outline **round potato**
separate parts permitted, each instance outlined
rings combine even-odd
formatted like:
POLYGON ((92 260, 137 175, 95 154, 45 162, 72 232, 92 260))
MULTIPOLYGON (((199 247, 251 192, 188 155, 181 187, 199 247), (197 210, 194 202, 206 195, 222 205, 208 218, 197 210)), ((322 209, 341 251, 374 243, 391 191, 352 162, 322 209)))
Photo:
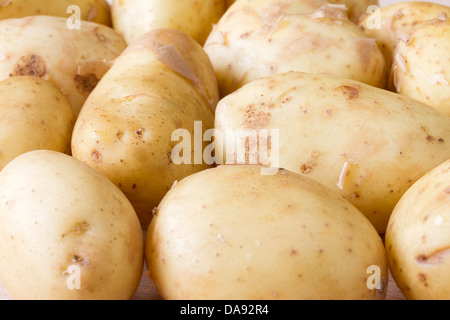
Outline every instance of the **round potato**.
POLYGON ((0 280, 12 298, 19 300, 109 300, 130 299, 137 289, 143 270, 143 236, 138 219, 131 205, 123 194, 107 179, 94 170, 68 155, 52 151, 38 150, 21 155, 9 163, 0 173, 0 280))
POLYGON ((72 143, 73 156, 96 169, 111 180, 129 197, 137 212, 145 229, 152 217, 152 212, 175 181, 209 167, 202 159, 198 162, 191 151, 190 144, 195 145, 194 138, 197 134, 202 138, 203 132, 214 127, 214 111, 219 98, 217 83, 211 63, 200 45, 184 33, 170 29, 159 29, 146 34, 130 45, 126 51, 120 56, 89 97, 75 125, 72 143), (189 158, 182 162, 174 161, 173 148, 177 146, 180 139, 189 144, 189 150, 181 158, 189 158), (196 130, 195 121, 200 122, 200 128, 196 130))
POLYGON ((405 39, 412 30, 417 26, 427 21, 436 19, 444 14, 450 17, 450 7, 426 1, 402 1, 398 3, 380 8, 380 10, 375 10, 363 17, 359 23, 359 25, 369 37, 375 38, 384 56, 389 69, 391 68, 393 51, 396 44, 400 39, 405 39))
POLYGON ((15 76, 33 76, 42 78, 50 81, 68 97, 76 117, 88 96, 99 81, 109 68, 113 60, 126 48, 126 44, 122 37, 112 29, 104 25, 92 22, 82 21, 79 29, 69 29, 65 18, 46 16, 33 16, 17 19, 0 20, 0 80, 15 76))
POLYGON ((36 15, 46 15, 70 18, 70 14, 75 14, 74 18, 79 18, 86 21, 90 21, 100 23, 111 27, 111 16, 108 2, 104 0, 52 0, 40 1, 18 0, 0 0, 0 20, 12 18, 21 18, 36 15))
POLYGON ((356 81, 325 75, 291 72, 270 76, 253 82, 221 100, 216 110, 215 129, 225 138, 216 140, 216 156, 223 163, 257 163, 281 167, 298 173, 305 174, 331 188, 349 201, 366 215, 380 233, 384 233, 392 210, 405 191, 424 174, 450 157, 450 116, 412 99, 356 81), (241 153, 247 156, 239 159, 241 153))
POLYGON ((394 50, 392 72, 393 80, 396 90, 401 94, 416 99, 450 115, 450 20, 443 16, 442 20, 440 19, 425 23, 413 31, 407 40, 400 40, 394 50))
POLYGON ((362 30, 348 19, 346 12, 340 6, 332 5, 325 1, 253 0, 239 0, 227 11, 214 28, 204 46, 205 50, 209 56, 215 69, 222 97, 252 81, 271 74, 292 71, 331 74, 364 82, 377 87, 385 87, 386 73, 384 58, 374 39, 369 38, 362 30))
POLYGON ((157 287, 163 298, 179 300, 231 299, 235 300, 352 299, 384 299, 387 286, 387 264, 383 244, 380 237, 367 219, 348 202, 310 178, 284 170, 272 175, 262 175, 260 166, 220 166, 193 175, 181 181, 172 188, 158 207, 147 233, 145 252, 146 262, 157 287))
POLYGON ((25 76, 23 77, 13 77, 0 82, 0 126, 0 170, 10 161, 20 155, 29 151, 44 149, 70 154, 71 150, 70 144, 72 132, 75 120, 71 106, 67 98, 54 86, 49 82, 40 78, 25 76))
POLYGON ((132 0, 111 0, 111 6, 112 18, 114 27, 125 39, 129 43, 131 43, 144 34, 155 29, 168 28, 178 30, 186 33, 199 43, 203 45, 211 30, 214 23, 218 21, 225 11, 225 0, 204 0, 200 1, 196 0, 132 0))
POLYGON ((408 299, 421 300, 450 300, 450 294, 450 203, 450 159, 429 172, 412 186, 405 194, 396 207, 390 220, 386 235, 386 244, 388 261, 394 278, 401 290, 408 299))

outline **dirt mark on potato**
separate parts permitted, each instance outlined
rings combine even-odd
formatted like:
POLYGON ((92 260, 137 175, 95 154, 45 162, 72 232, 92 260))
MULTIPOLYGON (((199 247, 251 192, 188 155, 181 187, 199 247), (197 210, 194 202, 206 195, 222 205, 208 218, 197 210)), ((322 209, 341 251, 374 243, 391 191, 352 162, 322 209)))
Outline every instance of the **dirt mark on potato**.
POLYGON ((30 76, 43 77, 46 75, 47 71, 45 62, 38 56, 33 54, 27 56, 23 56, 18 60, 14 69, 10 76, 30 76))

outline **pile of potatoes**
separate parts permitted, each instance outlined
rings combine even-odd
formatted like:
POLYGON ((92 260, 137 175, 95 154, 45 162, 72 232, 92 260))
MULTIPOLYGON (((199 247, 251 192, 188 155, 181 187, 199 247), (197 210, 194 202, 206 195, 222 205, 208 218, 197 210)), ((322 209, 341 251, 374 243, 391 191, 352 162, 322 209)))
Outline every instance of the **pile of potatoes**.
POLYGON ((429 2, 405 2, 381 8, 377 0, 181 0, 83 0, 32 2, 24 0, 0 1, 0 249, 0 281, 13 299, 132 300, 143 277, 150 277, 164 300, 382 300, 387 298, 390 272, 406 299, 450 299, 450 7, 429 2))

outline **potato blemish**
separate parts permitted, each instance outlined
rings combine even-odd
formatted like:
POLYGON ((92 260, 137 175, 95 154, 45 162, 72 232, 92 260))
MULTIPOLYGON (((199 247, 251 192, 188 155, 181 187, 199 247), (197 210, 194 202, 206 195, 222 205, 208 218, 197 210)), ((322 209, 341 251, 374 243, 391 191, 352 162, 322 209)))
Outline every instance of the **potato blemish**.
POLYGON ((442 249, 436 250, 432 253, 428 255, 424 254, 419 255, 416 259, 416 261, 420 264, 432 265, 436 265, 441 264, 446 256, 450 255, 450 247, 447 247, 442 249))
POLYGON ((79 91, 85 94, 89 94, 94 90, 97 85, 99 81, 99 79, 93 74, 89 74, 85 75, 75 75, 74 80, 76 86, 79 91))
POLYGON ((34 54, 28 56, 24 56, 19 59, 13 72, 10 76, 29 76, 44 77, 47 72, 45 62, 38 56, 34 54))
POLYGON ((359 85, 353 86, 343 85, 345 86, 338 87, 337 89, 342 91, 345 96, 350 100, 354 100, 359 98, 359 95, 361 87, 359 85))
POLYGON ((85 221, 77 223, 76 223, 73 228, 73 229, 66 233, 61 236, 61 238, 65 238, 66 236, 70 234, 77 235, 84 235, 89 229, 90 225, 85 221))

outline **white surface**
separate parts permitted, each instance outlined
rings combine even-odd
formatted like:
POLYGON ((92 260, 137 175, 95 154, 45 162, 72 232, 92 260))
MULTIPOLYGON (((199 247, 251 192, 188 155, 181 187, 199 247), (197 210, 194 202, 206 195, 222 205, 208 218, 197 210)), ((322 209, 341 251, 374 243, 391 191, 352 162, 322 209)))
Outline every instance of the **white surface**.
POLYGON ((408 1, 414 1, 418 2, 419 1, 432 2, 444 5, 450 6, 450 0, 379 0, 380 4, 381 7, 385 6, 403 2, 408 1))

